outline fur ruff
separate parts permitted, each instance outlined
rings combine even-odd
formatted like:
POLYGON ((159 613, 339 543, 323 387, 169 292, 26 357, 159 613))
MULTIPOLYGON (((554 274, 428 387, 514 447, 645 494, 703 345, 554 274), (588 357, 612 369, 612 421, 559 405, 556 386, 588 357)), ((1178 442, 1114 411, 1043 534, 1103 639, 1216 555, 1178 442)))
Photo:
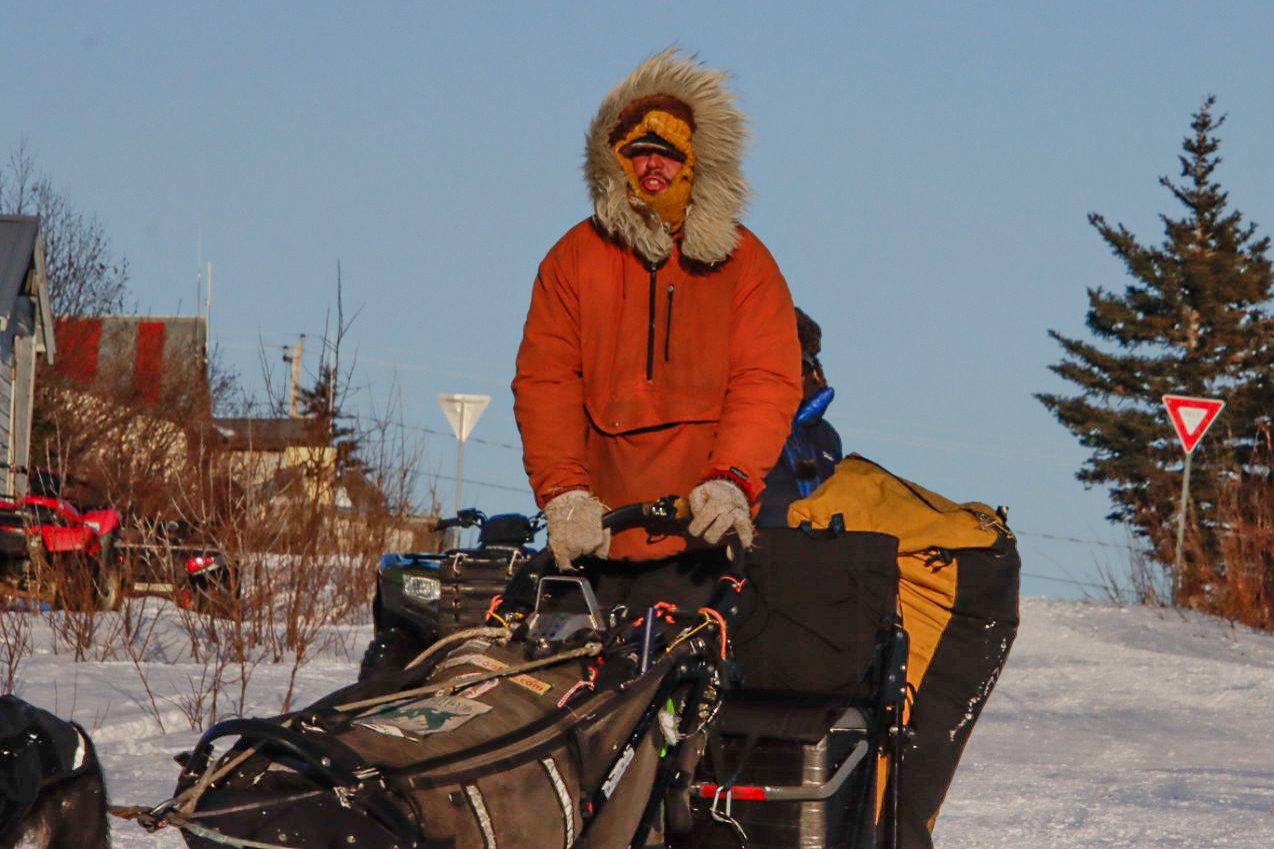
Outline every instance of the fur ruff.
POLYGON ((630 246, 646 261, 662 262, 672 253, 673 239, 655 213, 639 201, 634 202, 629 183, 611 148, 611 135, 625 107, 636 99, 660 94, 673 96, 692 108, 695 128, 692 140, 696 161, 692 198, 681 236, 681 254, 699 263, 716 266, 729 258, 740 240, 738 225, 747 201, 748 187, 741 170, 741 156, 746 139, 745 114, 736 106, 733 94, 724 86, 729 74, 703 68, 694 58, 679 56, 672 47, 644 61, 606 96, 589 128, 584 169, 598 224, 610 236, 630 246))

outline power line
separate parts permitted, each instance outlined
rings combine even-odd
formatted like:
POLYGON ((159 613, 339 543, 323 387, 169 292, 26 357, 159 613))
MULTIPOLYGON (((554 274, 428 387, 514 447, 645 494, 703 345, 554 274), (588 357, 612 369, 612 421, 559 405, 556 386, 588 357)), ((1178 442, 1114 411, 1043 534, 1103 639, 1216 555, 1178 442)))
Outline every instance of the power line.
POLYGON ((1133 546, 1128 544, 1107 542, 1038 532, 1022 531, 1014 528, 1013 533, 1018 536, 1024 536, 1041 538, 1059 541, 1063 541, 1095 546, 1133 551, 1138 550, 1133 546))
POLYGON ((1024 577, 1028 577, 1036 579, 1105 590, 1109 588, 1106 585, 1093 582, 1081 581, 1073 579, 1042 575, 1037 573, 1022 571, 1020 574, 1024 577))
MULTIPOLYGON (((529 495, 531 494, 530 487, 517 487, 465 478, 462 482, 466 485, 471 484, 484 487, 508 491, 529 495)), ((438 474, 426 476, 444 480, 453 481, 457 479, 453 476, 438 474)))
MULTIPOLYGON (((1041 580, 1100 590, 1109 590, 1108 585, 1100 583, 1046 575, 1026 571, 1022 571, 1020 576, 1041 580)), ((531 494, 529 488, 523 487, 516 487, 469 479, 465 479, 465 483, 499 490, 515 492, 527 495, 531 494)), ((1044 534, 1031 534, 1026 535, 1083 543, 1104 545, 1095 541, 1044 534)), ((443 480, 454 481, 456 477, 441 474, 432 476, 443 480)), ((1113 547, 1132 548, 1113 544, 1103 544, 1113 547)), ((1024 533, 1015 530, 1014 533, 1020 535, 1024 533)))
MULTIPOLYGON (((400 423, 395 424, 402 429, 416 430, 427 434, 454 437, 453 433, 425 427, 417 425, 411 425, 400 423)), ((474 437, 469 437, 466 441, 512 450, 521 451, 520 447, 505 443, 474 437)))

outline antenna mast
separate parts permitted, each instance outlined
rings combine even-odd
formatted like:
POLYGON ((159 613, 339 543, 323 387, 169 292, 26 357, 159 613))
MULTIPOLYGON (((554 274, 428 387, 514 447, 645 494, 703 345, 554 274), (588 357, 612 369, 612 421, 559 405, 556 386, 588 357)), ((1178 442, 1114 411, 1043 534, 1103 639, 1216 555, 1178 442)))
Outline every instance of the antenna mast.
POLYGON ((210 337, 210 320, 211 302, 212 280, 212 264, 209 260, 207 264, 207 281, 205 289, 205 330, 206 334, 205 341, 205 349, 208 345, 208 337, 210 337))

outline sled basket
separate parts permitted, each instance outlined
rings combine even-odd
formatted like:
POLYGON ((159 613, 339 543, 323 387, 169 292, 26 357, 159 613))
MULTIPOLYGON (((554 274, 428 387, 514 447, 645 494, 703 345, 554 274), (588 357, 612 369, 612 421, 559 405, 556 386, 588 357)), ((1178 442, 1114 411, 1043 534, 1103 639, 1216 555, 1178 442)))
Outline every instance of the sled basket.
MULTIPOLYGON (((443 655, 430 674, 417 669, 377 677, 345 689, 296 714, 271 720, 231 721, 210 729, 183 773, 179 793, 210 769, 206 751, 218 737, 238 737, 238 743, 220 762, 243 758, 233 771, 200 796, 193 815, 224 834, 287 847, 445 847, 487 849, 502 846, 573 846, 586 833, 592 846, 625 846, 641 821, 661 753, 670 748, 657 715, 682 699, 687 687, 685 672, 696 656, 688 642, 664 654, 643 674, 608 684, 600 677, 594 691, 581 687, 597 649, 522 673, 490 678, 491 673, 527 664, 527 645, 472 638, 443 655), (416 695, 364 710, 337 712, 333 708, 396 692, 416 695)), ((216 842, 187 832, 188 846, 214 849, 216 842)))

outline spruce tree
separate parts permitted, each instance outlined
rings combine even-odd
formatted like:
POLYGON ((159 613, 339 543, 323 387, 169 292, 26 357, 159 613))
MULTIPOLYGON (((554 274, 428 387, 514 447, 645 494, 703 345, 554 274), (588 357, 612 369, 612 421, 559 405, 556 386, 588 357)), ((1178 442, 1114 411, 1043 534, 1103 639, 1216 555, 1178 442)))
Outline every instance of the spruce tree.
POLYGON ((333 365, 325 358, 320 365, 318 374, 311 387, 301 387, 298 391, 298 406, 301 416, 307 420, 312 434, 335 449, 333 473, 338 478, 348 472, 363 472, 367 467, 359 456, 361 437, 356 428, 344 423, 350 418, 342 409, 345 388, 333 365))
MULTIPOLYGON (((1109 520, 1128 523, 1163 564, 1172 563, 1183 455, 1160 401, 1165 393, 1225 399, 1227 406, 1192 458, 1190 523, 1194 551, 1215 557, 1218 551, 1215 507, 1220 482, 1268 475, 1268 444, 1274 404, 1274 323, 1269 306, 1274 279, 1266 253, 1271 241, 1228 205, 1228 196, 1214 177, 1220 143, 1216 133, 1225 120, 1212 114, 1216 98, 1208 96, 1192 119, 1191 134, 1184 139, 1179 180, 1160 179, 1183 209, 1179 218, 1161 215, 1165 237, 1159 246, 1144 245, 1127 229, 1093 213, 1088 218, 1132 278, 1121 293, 1090 287, 1086 324, 1094 340, 1080 340, 1049 331, 1065 354, 1050 370, 1079 388, 1076 395, 1040 394, 1036 396, 1092 453, 1076 476, 1087 485, 1108 485, 1113 505, 1109 520)), ((1186 594, 1198 590, 1178 578, 1177 589, 1186 594)))

